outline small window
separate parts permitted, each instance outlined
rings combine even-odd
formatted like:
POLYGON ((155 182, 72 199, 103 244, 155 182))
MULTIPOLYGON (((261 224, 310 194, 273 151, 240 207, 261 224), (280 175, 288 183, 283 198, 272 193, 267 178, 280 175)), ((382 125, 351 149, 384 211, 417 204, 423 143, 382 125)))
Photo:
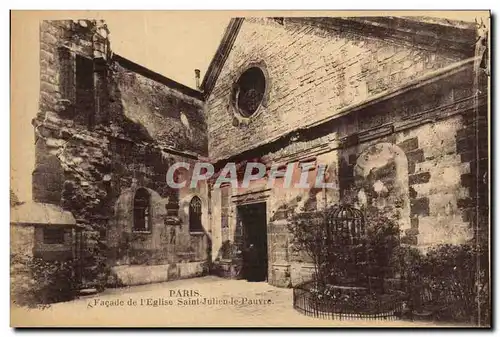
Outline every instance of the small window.
POLYGON ((166 211, 168 216, 171 216, 178 217, 179 209, 179 189, 169 188, 166 189, 166 194, 168 199, 168 203, 165 205, 166 211))
POLYGON ((64 242, 64 236, 65 232, 64 229, 60 228, 44 228, 43 231, 43 243, 46 244, 63 244, 64 242))
POLYGON ((62 46, 59 50, 59 54, 60 70, 61 68, 59 81, 60 83, 60 89, 63 99, 67 99, 73 104, 75 100, 75 74, 74 63, 75 61, 74 54, 71 53, 70 50, 62 46))
POLYGON ((65 47, 61 47, 59 50, 60 76, 59 74, 60 89, 63 99, 69 100, 70 104, 67 108, 67 116, 76 119, 74 120, 89 127, 87 128, 93 128, 96 122, 96 98, 99 102, 100 97, 96 97, 96 93, 94 79, 94 63, 93 59, 85 57, 74 52, 65 47))
POLYGON ((190 232, 203 232, 203 228, 201 219, 202 211, 202 206, 201 199, 195 196, 192 199, 189 206, 189 226, 190 232))
POLYGON ((228 228, 229 226, 230 202, 229 204, 230 195, 230 191, 229 188, 231 188, 227 185, 225 186, 221 186, 220 188, 221 202, 221 228, 228 228))
POLYGON ((251 67, 242 74, 236 84, 233 93, 233 99, 235 106, 241 115, 245 117, 249 117, 255 113, 261 104, 263 100, 266 88, 266 80, 263 71, 258 67, 251 67))
POLYGON ((133 230, 137 232, 148 232, 151 230, 150 221, 151 223, 150 214, 150 195, 148 191, 143 188, 137 189, 134 199, 134 217, 133 230))
POLYGON ((95 104, 94 81, 94 67, 93 60, 77 55, 76 56, 76 101, 75 103, 77 116, 86 116, 88 125, 89 127, 93 127, 95 123, 95 104))

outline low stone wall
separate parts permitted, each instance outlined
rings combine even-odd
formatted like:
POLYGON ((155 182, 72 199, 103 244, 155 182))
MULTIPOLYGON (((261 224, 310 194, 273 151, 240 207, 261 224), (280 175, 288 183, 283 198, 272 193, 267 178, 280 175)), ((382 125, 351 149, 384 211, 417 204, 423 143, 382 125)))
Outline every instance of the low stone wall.
POLYGON ((285 264, 275 263, 270 266, 269 274, 268 279, 268 283, 274 286, 279 287, 292 287, 305 282, 311 280, 314 272, 314 266, 310 264, 304 263, 297 263, 285 264))
POLYGON ((154 283, 176 280, 176 279, 198 277, 203 275, 205 271, 204 266, 204 262, 191 262, 189 263, 154 265, 125 265, 112 267, 111 271, 111 275, 108 281, 109 286, 127 286, 154 283))
POLYGON ((213 267, 212 273, 220 277, 231 279, 239 279, 243 278, 242 271, 243 266, 243 262, 237 259, 229 260, 223 260, 225 259, 214 262, 213 267))
POLYGON ((34 232, 35 230, 33 226, 27 226, 12 224, 11 222, 10 229, 10 238, 11 242, 10 249, 10 253, 14 255, 33 255, 33 249, 35 245, 35 236, 34 232))

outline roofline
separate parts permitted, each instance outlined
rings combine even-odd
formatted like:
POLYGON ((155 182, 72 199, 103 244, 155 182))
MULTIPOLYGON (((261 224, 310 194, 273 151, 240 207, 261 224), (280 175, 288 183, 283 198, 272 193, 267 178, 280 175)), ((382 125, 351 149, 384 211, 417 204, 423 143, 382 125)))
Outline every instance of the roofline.
MULTIPOLYGON (((380 38, 391 32, 394 38, 406 43, 422 46, 424 49, 449 51, 462 54, 472 58, 474 50, 474 43, 470 44, 470 38, 475 36, 476 31, 473 23, 458 21, 462 26, 447 25, 442 23, 422 21, 412 17, 374 17, 285 17, 286 20, 307 23, 324 29, 341 30, 348 29, 352 32, 367 35, 373 35, 380 38)), ((244 18, 231 18, 215 54, 205 74, 200 87, 206 100, 212 91, 232 48, 243 22, 244 18)), ((451 23, 455 21, 447 20, 451 23)))
POLYGON ((118 54, 114 53, 112 57, 112 60, 117 62, 125 68, 169 87, 182 93, 197 99, 203 101, 204 97, 202 92, 189 87, 165 76, 151 70, 128 59, 118 54))
POLYGON ((74 224, 68 223, 51 223, 31 222, 22 222, 10 221, 11 226, 12 225, 26 226, 39 227, 46 227, 50 226, 61 227, 80 227, 82 226, 76 223, 74 224))
POLYGON ((453 21, 448 20, 448 22, 456 23, 458 26, 436 22, 430 22, 411 17, 379 16, 369 17, 315 17, 290 18, 288 19, 302 21, 326 30, 332 30, 339 31, 348 30, 353 33, 364 36, 370 36, 381 39, 385 39, 396 40, 402 43, 411 45, 415 47, 427 50, 460 54, 466 57, 472 57, 474 54, 476 29, 475 24, 471 22, 453 21))
POLYGON ((232 18, 226 28, 220 43, 214 55, 204 76, 200 87, 205 99, 209 96, 213 89, 223 67, 231 50, 238 33, 243 22, 244 18, 232 18))

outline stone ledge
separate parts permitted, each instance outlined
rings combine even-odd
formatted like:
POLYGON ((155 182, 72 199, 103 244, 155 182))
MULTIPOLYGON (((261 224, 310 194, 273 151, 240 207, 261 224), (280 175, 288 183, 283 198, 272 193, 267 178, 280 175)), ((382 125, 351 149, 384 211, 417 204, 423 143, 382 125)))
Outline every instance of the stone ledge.
POLYGON ((181 278, 190 278, 204 275, 203 274, 204 270, 203 266, 204 262, 193 262, 189 263, 168 264, 158 265, 129 265, 115 266, 111 268, 111 279, 115 279, 112 281, 107 281, 113 286, 125 286, 145 284, 169 281, 181 278))

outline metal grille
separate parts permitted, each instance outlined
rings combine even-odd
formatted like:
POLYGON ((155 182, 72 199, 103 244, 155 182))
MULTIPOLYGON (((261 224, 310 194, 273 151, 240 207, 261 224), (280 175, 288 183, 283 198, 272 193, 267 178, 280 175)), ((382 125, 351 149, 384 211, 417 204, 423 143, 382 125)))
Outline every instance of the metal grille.
POLYGON ((328 211, 326 226, 327 238, 327 244, 334 244, 333 239, 335 237, 342 239, 338 243, 346 245, 352 245, 361 244, 365 229, 364 214, 359 210, 353 207, 345 205, 331 207, 328 211))
MULTIPOLYGON (((374 303, 374 307, 364 310, 354 310, 338 305, 338 302, 332 299, 328 299, 324 298, 319 300, 311 290, 315 284, 313 280, 294 287, 293 292, 293 306, 295 310, 305 315, 313 317, 327 319, 350 320, 362 319, 365 320, 396 320, 400 318, 403 310, 403 302, 404 294, 395 290, 391 295, 391 300, 384 299, 374 303)), ((352 291, 346 287, 343 291, 347 292, 352 291)))

